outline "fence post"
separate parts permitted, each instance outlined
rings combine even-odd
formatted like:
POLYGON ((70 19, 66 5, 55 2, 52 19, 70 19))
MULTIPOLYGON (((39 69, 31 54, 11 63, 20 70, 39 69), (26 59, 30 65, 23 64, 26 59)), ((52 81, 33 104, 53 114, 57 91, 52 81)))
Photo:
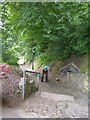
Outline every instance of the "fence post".
POLYGON ((24 101, 25 89, 25 70, 23 70, 23 88, 22 93, 23 99, 24 101))
POLYGON ((67 83, 69 79, 69 72, 67 72, 67 83))

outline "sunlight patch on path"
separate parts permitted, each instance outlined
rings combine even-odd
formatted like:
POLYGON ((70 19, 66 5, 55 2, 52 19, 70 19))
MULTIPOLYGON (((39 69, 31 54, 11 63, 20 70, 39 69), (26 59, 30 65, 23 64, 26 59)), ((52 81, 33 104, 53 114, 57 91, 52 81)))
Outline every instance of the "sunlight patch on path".
POLYGON ((19 109, 7 108, 3 108, 2 117, 5 118, 47 118, 49 116, 44 116, 39 114, 33 113, 35 112, 30 112, 30 113, 23 111, 25 110, 19 109))

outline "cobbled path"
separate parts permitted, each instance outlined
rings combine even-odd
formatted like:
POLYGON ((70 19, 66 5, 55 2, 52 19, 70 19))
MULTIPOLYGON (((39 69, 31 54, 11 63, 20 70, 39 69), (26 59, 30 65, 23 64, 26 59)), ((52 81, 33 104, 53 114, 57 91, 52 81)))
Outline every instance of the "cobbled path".
MULTIPOLYGON (((83 102, 84 99, 82 99, 83 103, 82 104, 78 104, 82 102, 81 101, 77 102, 74 96, 70 94, 68 90, 63 92, 67 93, 66 95, 61 93, 60 95, 60 89, 61 90, 63 90, 58 87, 58 91, 56 91, 56 93, 54 88, 53 90, 53 86, 51 87, 50 87, 49 83, 43 82, 42 84, 40 81, 39 86, 39 91, 25 100, 25 101, 21 106, 21 107, 25 112, 26 113, 33 113, 37 115, 36 118, 42 118, 40 117, 47 118, 88 118, 88 102, 87 104, 84 100, 83 102), (83 106, 84 101, 85 103, 83 106), (57 94, 58 92, 59 94, 57 94)), ((55 86, 54 86, 55 89, 56 88, 55 86)))
POLYGON ((84 107, 76 103, 73 96, 63 95, 56 94, 44 92, 37 92, 35 95, 27 99, 23 105, 20 107, 24 110, 25 110, 26 113, 37 113, 35 114, 40 115, 44 117, 45 118, 88 118, 88 110, 86 106, 84 106, 84 107))
POLYGON ((74 91, 72 91, 69 89, 64 88, 64 87, 57 83, 53 83, 49 82, 50 83, 42 82, 44 83, 39 82, 39 91, 32 95, 28 98, 24 100, 22 104, 19 105, 21 106, 17 106, 13 108, 3 108, 3 118, 88 118, 88 104, 86 99, 86 102, 84 97, 83 99, 83 97, 77 100, 76 99, 75 97, 78 97, 80 94, 78 92, 74 91), (82 104, 81 102, 82 100, 82 104))

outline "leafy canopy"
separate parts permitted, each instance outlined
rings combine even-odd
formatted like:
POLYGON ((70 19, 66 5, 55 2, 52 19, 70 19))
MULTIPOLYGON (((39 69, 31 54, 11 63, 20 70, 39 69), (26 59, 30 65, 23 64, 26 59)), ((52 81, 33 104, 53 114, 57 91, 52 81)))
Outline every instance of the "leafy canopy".
POLYGON ((89 37, 88 28, 88 3, 61 3, 56 3, 48 2, 50 3, 34 2, 8 2, 4 3, 2 3, 2 21, 3 25, 2 30, 2 37, 3 43, 2 41, 3 50, 2 48, 3 54, 3 60, 8 62, 12 64, 16 62, 19 55, 24 55, 28 61, 32 60, 32 48, 36 48, 36 56, 41 58, 43 62, 48 61, 60 59, 64 59, 68 57, 73 54, 85 54, 87 53, 88 43, 88 35, 89 37))

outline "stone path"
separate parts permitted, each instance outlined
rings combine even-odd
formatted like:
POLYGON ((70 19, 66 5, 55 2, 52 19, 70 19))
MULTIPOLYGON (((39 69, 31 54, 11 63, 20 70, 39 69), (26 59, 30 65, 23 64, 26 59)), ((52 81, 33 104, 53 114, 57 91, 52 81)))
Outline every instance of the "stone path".
POLYGON ((88 118, 88 103, 86 103, 85 99, 82 98, 82 100, 80 99, 79 98, 77 102, 75 98, 80 94, 75 92, 73 96, 73 91, 68 91, 70 90, 63 87, 64 86, 59 86, 58 82, 57 85, 55 84, 43 82, 42 84, 40 81, 39 86, 39 91, 25 100, 21 105, 13 108, 9 108, 3 107, 2 114, 3 112, 3 118, 88 118), (81 101, 85 101, 84 102, 81 103, 81 101), (56 94, 57 93, 59 94, 56 94), (75 94, 75 97, 74 96, 75 94), (84 103, 85 102, 85 105, 84 103))
POLYGON ((19 108, 20 109, 10 108, 3 107, 2 112, 2 118, 45 118, 45 116, 40 115, 33 112, 29 112, 31 113, 28 112, 28 113, 21 109, 19 108))
POLYGON ((63 95, 56 94, 44 92, 36 92, 38 93, 34 93, 36 94, 32 96, 25 100, 23 104, 18 108, 3 108, 3 118, 88 118, 88 111, 87 106, 82 106, 77 104, 75 101, 73 96, 63 95))
POLYGON ((21 107, 24 111, 25 110, 26 113, 31 113, 33 112, 42 116, 50 118, 88 118, 88 107, 86 106, 82 106, 76 103, 73 96, 63 95, 56 94, 44 92, 39 93, 39 92, 37 93, 33 96, 27 99, 24 104, 23 103, 21 107))

